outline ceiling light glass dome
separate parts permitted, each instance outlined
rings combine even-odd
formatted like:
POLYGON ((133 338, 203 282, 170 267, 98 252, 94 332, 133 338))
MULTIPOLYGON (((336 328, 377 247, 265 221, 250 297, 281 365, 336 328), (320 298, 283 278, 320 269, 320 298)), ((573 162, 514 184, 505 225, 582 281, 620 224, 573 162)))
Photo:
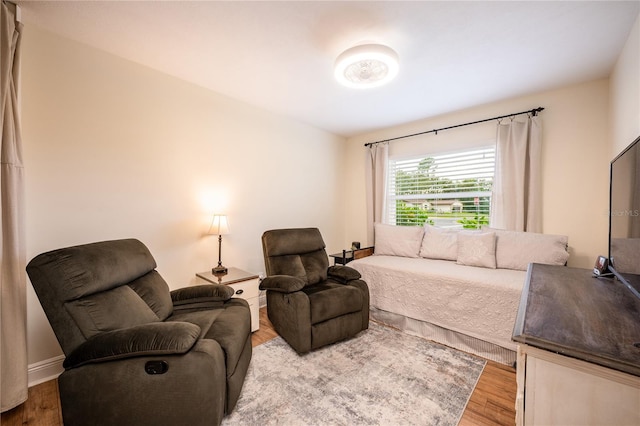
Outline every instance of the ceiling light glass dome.
POLYGON ((377 44, 366 44, 353 47, 342 53, 336 60, 334 74, 336 79, 342 84, 348 87, 357 88, 368 88, 380 86, 392 80, 397 74, 399 69, 398 62, 398 56, 395 51, 386 46, 377 44))

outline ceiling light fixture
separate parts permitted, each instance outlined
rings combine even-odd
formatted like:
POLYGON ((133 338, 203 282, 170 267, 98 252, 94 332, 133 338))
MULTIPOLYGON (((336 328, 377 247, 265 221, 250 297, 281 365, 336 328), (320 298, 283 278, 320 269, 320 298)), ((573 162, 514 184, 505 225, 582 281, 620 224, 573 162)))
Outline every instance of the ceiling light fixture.
POLYGON ((386 46, 377 44, 365 44, 350 48, 339 55, 335 63, 335 69, 334 74, 336 79, 342 84, 348 87, 357 88, 370 88, 380 86, 392 80, 397 74, 399 69, 398 62, 398 55, 390 48, 386 46))

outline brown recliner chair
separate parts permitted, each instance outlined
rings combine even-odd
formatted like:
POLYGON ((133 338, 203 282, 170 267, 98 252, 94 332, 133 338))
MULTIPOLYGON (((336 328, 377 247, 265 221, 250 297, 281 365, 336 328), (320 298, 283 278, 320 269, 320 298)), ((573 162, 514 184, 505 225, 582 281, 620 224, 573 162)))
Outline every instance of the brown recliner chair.
POLYGON ((302 229, 283 229, 266 231, 262 237, 263 252, 267 277, 262 280, 260 288, 266 291, 268 316, 278 334, 284 338, 293 349, 300 353, 305 353, 329 344, 351 337, 368 328, 369 320, 369 293, 367 284, 361 279, 358 271, 346 266, 330 266, 322 237, 318 228, 304 228, 302 229))
POLYGON ((37 255, 26 267, 29 277, 66 357, 63 364, 65 370, 58 379, 64 425, 219 425, 225 413, 232 411, 238 399, 252 355, 249 306, 245 300, 231 298, 233 290, 225 285, 205 285, 181 288, 170 292, 168 286, 156 270, 156 263, 146 246, 136 239, 101 242, 61 249, 37 255))

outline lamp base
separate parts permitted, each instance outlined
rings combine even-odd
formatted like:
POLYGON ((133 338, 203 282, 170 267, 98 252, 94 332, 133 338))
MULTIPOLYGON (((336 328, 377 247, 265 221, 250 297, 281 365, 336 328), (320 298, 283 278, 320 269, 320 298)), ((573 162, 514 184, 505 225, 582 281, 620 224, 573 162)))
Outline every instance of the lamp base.
POLYGON ((217 276, 218 275, 225 275, 228 273, 228 269, 220 264, 219 265, 213 268, 212 269, 212 274, 217 276))

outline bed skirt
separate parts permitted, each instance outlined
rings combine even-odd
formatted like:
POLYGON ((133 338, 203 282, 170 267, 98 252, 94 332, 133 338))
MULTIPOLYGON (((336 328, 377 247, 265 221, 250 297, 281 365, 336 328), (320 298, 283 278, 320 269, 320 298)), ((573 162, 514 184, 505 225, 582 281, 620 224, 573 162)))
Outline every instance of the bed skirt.
POLYGON ((516 357, 516 352, 488 342, 437 326, 431 323, 418 320, 394 313, 371 307, 370 310, 371 318, 386 325, 391 326, 412 335, 425 338, 444 345, 466 352, 471 353, 492 361, 511 366, 515 365, 516 357))

